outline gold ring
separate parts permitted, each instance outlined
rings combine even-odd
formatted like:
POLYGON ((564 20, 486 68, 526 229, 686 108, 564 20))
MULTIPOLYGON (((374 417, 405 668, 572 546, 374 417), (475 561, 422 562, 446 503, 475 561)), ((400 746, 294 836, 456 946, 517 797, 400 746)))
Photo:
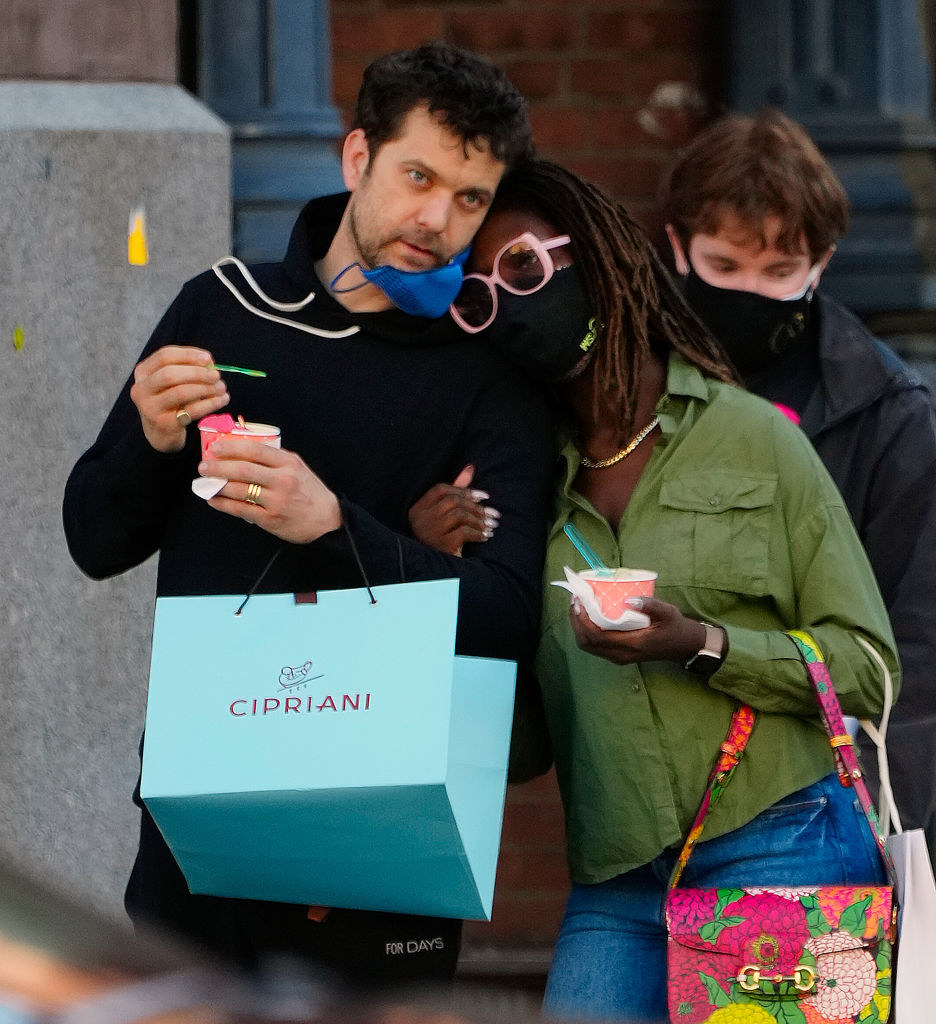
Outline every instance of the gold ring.
POLYGON ((262 489, 261 485, 255 483, 251 483, 247 485, 246 502, 255 505, 261 505, 260 500, 262 489))
POLYGON ((185 428, 192 423, 192 418, 186 409, 182 408, 177 411, 176 416, 178 422, 181 427, 185 428))

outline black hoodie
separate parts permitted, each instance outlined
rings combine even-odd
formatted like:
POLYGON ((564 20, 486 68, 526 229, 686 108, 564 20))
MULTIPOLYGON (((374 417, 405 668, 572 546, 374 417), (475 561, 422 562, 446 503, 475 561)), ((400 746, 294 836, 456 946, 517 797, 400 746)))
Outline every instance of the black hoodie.
MULTIPOLYGON (((298 218, 284 262, 251 268, 260 292, 252 287, 242 268, 228 264, 188 282, 152 334, 143 355, 169 344, 205 347, 218 362, 265 370, 266 379, 228 375, 229 413, 280 426, 283 448, 297 452, 341 499, 344 528, 304 545, 287 544, 253 525, 212 509, 189 489, 201 454, 194 424, 183 451, 164 455, 148 446, 126 384, 92 447, 78 461, 67 482, 63 515, 69 549, 80 568, 97 579, 123 572, 159 551, 157 595, 244 594, 253 586, 277 548, 281 549, 257 592, 284 593, 362 586, 362 577, 348 539, 353 537, 370 584, 459 577, 458 649, 459 653, 527 661, 536 646, 553 455, 552 427, 544 402, 493 350, 459 330, 448 316, 434 322, 397 311, 353 315, 330 297, 317 279, 312 264, 326 253, 348 197, 336 196, 310 202, 298 218), (473 485, 487 491, 503 516, 493 538, 456 558, 428 548, 410 536, 407 510, 432 484, 452 480, 469 461, 477 468, 473 485), (316 293, 301 309, 285 310, 275 303, 300 303, 316 293)), ((127 908, 136 920, 157 921, 247 965, 273 948, 328 963, 358 984, 451 977, 457 958, 459 922, 334 910, 321 925, 308 922, 304 907, 192 895, 143 804, 140 847, 127 892, 127 908), (430 936, 433 952, 417 957, 388 957, 400 940, 430 936)))
MULTIPOLYGON (((454 577, 460 578, 458 652, 515 659, 531 653, 536 640, 553 449, 550 420, 542 398, 487 346, 459 330, 447 316, 435 321, 394 311, 354 315, 330 297, 314 274, 313 262, 325 255, 348 197, 335 196, 311 201, 299 215, 284 262, 250 268, 264 294, 279 303, 295 303, 315 293, 303 309, 286 312, 263 301, 238 268, 230 265, 188 281, 157 327, 140 358, 167 344, 203 346, 218 362, 264 369, 266 379, 227 375, 231 415, 280 426, 283 448, 297 452, 341 499, 343 517, 353 535, 371 584, 454 577), (464 559, 447 555, 418 543, 409 532, 407 510, 433 484, 452 480, 468 462, 477 467, 473 485, 488 492, 503 518, 489 542, 466 549, 464 559), (328 337, 302 332, 296 323, 348 336, 328 337), (241 300, 258 310, 293 324, 257 317, 241 300)), ((148 445, 129 395, 129 379, 96 440, 72 470, 65 492, 64 521, 69 548, 79 568, 96 579, 122 573, 159 550, 158 596, 246 593, 281 542, 261 529, 214 510, 189 491, 199 460, 198 430, 192 425, 186 447, 177 454, 161 454, 148 445)), ((362 586, 362 579, 343 530, 304 545, 286 544, 257 592, 278 593, 362 586)))

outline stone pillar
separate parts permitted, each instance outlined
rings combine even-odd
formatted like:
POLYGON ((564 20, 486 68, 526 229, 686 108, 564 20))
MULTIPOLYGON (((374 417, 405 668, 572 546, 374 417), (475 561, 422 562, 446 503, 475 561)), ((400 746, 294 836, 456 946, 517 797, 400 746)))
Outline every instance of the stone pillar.
POLYGON ((0 626, 0 852, 23 869, 117 920, 123 920, 122 894, 135 849, 138 817, 130 799, 138 768, 136 751, 144 713, 154 590, 153 563, 106 583, 89 581, 73 565, 65 546, 60 514, 64 481, 77 456, 90 444, 156 322, 183 282, 229 251, 229 134, 226 126, 181 88, 158 79, 175 61, 164 54, 129 60, 120 13, 157 21, 160 7, 173 31, 148 38, 174 44, 174 4, 21 3, 17 1, 0 16, 0 39, 19 31, 20 50, 36 58, 16 66, 17 80, 0 80, 0 365, 3 398, 0 402, 0 501, 4 526, 0 534, 0 571, 5 593, 0 626), (131 211, 144 210, 148 263, 132 266, 127 258, 131 211), (77 60, 60 34, 80 24, 86 61, 77 60), (134 67, 153 81, 120 81, 134 67), (89 67, 97 83, 75 81, 89 67))
POLYGON ((176 81, 176 41, 177 19, 176 0, 146 0, 129 3, 125 0, 5 0, 0 7, 0 79, 92 81, 130 81, 172 83, 176 81))
POLYGON ((897 311, 936 310, 936 127, 933 120, 932 67, 926 53, 930 0, 731 0, 729 16, 729 104, 736 109, 751 111, 774 104, 804 125, 841 176, 853 206, 852 226, 823 278, 823 284, 849 306, 864 314, 897 311))
POLYGON ((336 144, 343 127, 330 98, 330 39, 327 0, 200 0, 197 94, 232 126, 232 188, 235 252, 245 260, 281 259, 297 213, 310 197, 343 190, 336 144))

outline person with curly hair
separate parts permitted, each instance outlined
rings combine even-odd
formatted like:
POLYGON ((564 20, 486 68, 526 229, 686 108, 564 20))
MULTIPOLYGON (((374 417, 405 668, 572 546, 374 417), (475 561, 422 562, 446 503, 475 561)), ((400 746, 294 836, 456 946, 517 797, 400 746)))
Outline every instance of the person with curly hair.
MULTIPOLYGON (((554 163, 526 162, 506 177, 473 246, 469 275, 451 311, 457 323, 506 353, 553 391, 562 433, 555 510, 546 559, 544 610, 536 668, 565 814, 568 861, 572 886, 547 985, 544 1010, 555 1017, 659 1021, 666 1018, 666 932, 660 914, 667 883, 737 705, 748 704, 757 712, 752 737, 724 798, 713 808, 681 884, 704 887, 879 882, 883 874, 876 847, 856 808, 853 791, 841 786, 807 675, 787 629, 807 630, 823 650, 846 714, 874 715, 883 704, 883 679, 859 638, 869 641, 897 678, 899 670, 886 610, 844 503, 805 435, 770 404, 742 389, 720 346, 691 312, 638 224, 599 188, 554 163), (631 629, 599 628, 579 599, 548 583, 563 578, 563 567, 586 567, 563 528, 572 523, 605 564, 656 571, 655 596, 629 599, 631 629)), ((467 539, 437 525, 433 543, 467 539)), ((485 543, 465 543, 463 557, 474 558, 485 543)))

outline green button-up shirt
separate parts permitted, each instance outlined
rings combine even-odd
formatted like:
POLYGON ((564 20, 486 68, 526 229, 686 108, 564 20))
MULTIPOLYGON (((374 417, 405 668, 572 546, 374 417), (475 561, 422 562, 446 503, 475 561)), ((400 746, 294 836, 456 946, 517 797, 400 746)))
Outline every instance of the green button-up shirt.
POLYGON ((766 402, 733 386, 710 380, 675 356, 670 358, 666 391, 657 405, 662 433, 615 532, 588 501, 572 489, 581 455, 571 443, 565 449, 566 472, 547 555, 546 581, 563 579, 563 567, 587 568, 561 529, 571 519, 607 565, 657 570, 656 596, 678 606, 687 616, 725 626, 730 644, 724 664, 707 680, 666 661, 622 667, 583 652, 574 643, 567 592, 547 585, 538 669, 566 814, 568 855, 573 881, 593 884, 637 867, 683 839, 696 812, 716 754, 738 701, 750 703, 758 712, 753 737, 727 791, 706 822, 707 839, 738 827, 783 797, 822 778, 834 764, 804 667, 784 629, 799 628, 812 634, 823 652, 845 714, 866 717, 880 713, 884 686, 878 668, 856 640, 862 635, 882 654, 897 683, 899 673, 892 631, 871 569, 839 493, 803 433, 766 402))

